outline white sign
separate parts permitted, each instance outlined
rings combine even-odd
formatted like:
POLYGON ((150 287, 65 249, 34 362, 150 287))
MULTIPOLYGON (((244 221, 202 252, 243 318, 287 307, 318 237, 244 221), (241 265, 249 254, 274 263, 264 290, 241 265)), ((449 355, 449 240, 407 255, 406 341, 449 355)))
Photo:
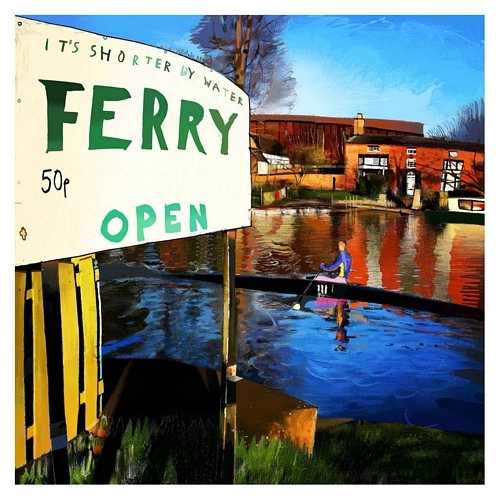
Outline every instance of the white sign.
POLYGON ((15 213, 16 265, 66 258, 109 249, 185 237, 251 225, 251 182, 249 136, 250 111, 248 95, 226 78, 195 61, 163 49, 74 29, 16 17, 16 170, 15 213))

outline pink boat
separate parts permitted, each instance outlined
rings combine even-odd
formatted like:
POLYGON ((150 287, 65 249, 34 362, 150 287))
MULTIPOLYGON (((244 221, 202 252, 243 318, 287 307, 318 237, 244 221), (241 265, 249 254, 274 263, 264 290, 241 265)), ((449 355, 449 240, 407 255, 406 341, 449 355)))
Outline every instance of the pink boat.
MULTIPOLYGON (((342 298, 330 298, 326 297, 318 296, 316 300, 316 305, 323 307, 334 307, 338 305, 342 305, 347 303, 347 300, 342 298)), ((318 275, 313 279, 316 281, 321 281, 331 283, 343 284, 347 284, 347 280, 343 277, 338 276, 332 277, 325 275, 318 275)))

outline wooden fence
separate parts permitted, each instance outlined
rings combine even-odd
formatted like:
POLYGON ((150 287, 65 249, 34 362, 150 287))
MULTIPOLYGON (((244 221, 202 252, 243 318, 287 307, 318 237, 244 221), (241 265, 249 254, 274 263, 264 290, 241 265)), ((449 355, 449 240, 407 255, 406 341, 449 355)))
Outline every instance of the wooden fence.
POLYGON ((99 271, 93 254, 56 262, 57 277, 56 292, 60 298, 60 308, 54 316, 60 317, 60 327, 53 328, 47 317, 51 313, 47 306, 42 265, 16 269, 15 274, 15 467, 19 467, 52 451, 55 445, 53 426, 59 424, 50 420, 49 389, 63 383, 64 403, 65 437, 67 441, 74 439, 81 430, 89 430, 97 424, 102 413, 102 401, 103 387, 101 356, 101 331, 99 289, 99 271), (62 353, 54 354, 61 357, 62 374, 55 370, 47 363, 48 353, 54 358, 53 352, 47 351, 49 335, 62 335, 62 353))

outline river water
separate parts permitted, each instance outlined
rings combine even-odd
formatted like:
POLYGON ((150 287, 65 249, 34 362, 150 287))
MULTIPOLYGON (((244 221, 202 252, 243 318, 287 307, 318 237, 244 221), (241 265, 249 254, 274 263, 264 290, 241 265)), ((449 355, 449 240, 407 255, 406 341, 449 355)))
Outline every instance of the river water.
MULTIPOLYGON (((275 293, 237 290, 238 310, 237 344, 238 354, 238 375, 277 389, 317 406, 319 418, 334 417, 358 418, 375 421, 400 422, 480 434, 484 433, 484 323, 398 308, 359 302, 311 301, 299 311, 292 310, 293 296, 275 293)), ((338 239, 346 239, 353 261, 350 282, 484 308, 484 226, 453 224, 431 224, 422 216, 370 210, 283 209, 254 210, 252 226, 237 231, 236 273, 286 277, 302 277, 315 273, 322 262, 330 262, 334 257, 338 239)), ((151 274, 134 277, 133 273, 101 281, 101 299, 103 319, 103 355, 111 357, 169 358, 204 367, 220 369, 222 313, 223 300, 221 285, 183 280, 175 277, 174 272, 222 272, 221 234, 217 233, 199 237, 126 248, 96 255, 103 268, 110 262, 150 268, 151 274)))

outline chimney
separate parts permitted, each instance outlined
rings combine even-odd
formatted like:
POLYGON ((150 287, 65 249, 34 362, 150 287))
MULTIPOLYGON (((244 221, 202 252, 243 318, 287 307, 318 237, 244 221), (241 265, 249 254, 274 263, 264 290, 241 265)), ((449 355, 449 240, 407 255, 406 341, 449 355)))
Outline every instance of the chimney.
POLYGON ((364 133, 364 125, 365 121, 362 113, 358 113, 356 118, 354 120, 354 135, 363 135, 364 133))

